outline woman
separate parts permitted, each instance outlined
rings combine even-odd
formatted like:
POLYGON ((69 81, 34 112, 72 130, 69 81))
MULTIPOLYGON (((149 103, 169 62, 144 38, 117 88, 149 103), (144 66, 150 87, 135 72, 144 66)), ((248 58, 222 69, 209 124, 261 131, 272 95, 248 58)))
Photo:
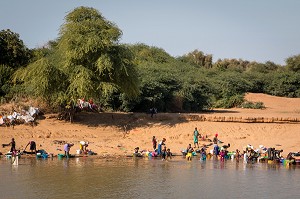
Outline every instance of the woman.
POLYGON ((69 151, 70 153, 70 148, 75 144, 70 143, 72 144, 68 143, 64 145, 65 156, 68 157, 70 156, 69 151))

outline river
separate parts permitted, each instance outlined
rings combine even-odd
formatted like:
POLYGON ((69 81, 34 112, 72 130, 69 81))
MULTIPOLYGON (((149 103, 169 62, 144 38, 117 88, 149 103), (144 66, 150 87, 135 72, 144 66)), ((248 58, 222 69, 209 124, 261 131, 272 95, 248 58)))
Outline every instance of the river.
POLYGON ((291 166, 287 167, 280 164, 272 164, 262 163, 246 164, 241 161, 237 163, 231 160, 223 162, 211 160, 201 162, 195 158, 190 163, 180 157, 176 157, 169 161, 162 161, 158 159, 136 158, 112 159, 104 159, 84 157, 82 158, 75 158, 58 160, 57 158, 42 160, 38 160, 34 158, 24 158, 19 160, 19 165, 13 166, 10 161, 4 158, 0 159, 0 199, 40 199, 83 198, 87 199, 102 198, 116 198, 120 199, 145 198, 171 198, 173 199, 190 198, 300 198, 300 166, 291 166))

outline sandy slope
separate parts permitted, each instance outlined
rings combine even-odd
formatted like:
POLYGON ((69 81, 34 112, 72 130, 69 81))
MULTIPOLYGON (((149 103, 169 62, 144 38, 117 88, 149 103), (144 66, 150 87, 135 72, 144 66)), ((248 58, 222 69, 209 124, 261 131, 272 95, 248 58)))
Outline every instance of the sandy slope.
MULTIPOLYGON (((172 113, 159 113, 153 118, 143 113, 126 114, 124 113, 79 113, 75 119, 75 124, 57 120, 53 115, 46 115, 46 119, 39 120, 37 126, 33 127, 26 125, 20 125, 13 127, 0 127, 0 139, 1 143, 8 143, 13 136, 16 140, 17 144, 17 148, 23 149, 29 140, 35 140, 39 148, 55 154, 61 153, 62 145, 56 144, 55 140, 61 141, 72 142, 76 145, 71 150, 72 154, 78 149, 80 140, 86 140, 91 143, 89 147, 100 155, 121 155, 132 154, 133 148, 138 146, 142 149, 152 149, 151 139, 154 134, 159 140, 165 137, 167 146, 172 152, 177 153, 189 144, 193 142, 193 130, 197 126, 201 134, 207 135, 211 140, 215 133, 219 133, 219 138, 225 143, 231 143, 230 150, 241 149, 246 145, 250 144, 256 147, 261 144, 267 147, 274 147, 284 150, 284 155, 291 151, 300 151, 300 123, 248 123, 193 121, 189 120, 188 114, 172 113), (127 126, 127 132, 123 129, 127 126)), ((295 99, 276 97, 263 94, 251 94, 245 96, 250 101, 262 101, 267 108, 263 110, 235 109, 225 110, 218 110, 213 113, 198 114, 206 116, 255 117, 271 117, 300 118, 300 98, 295 99)), ((1 153, 7 152, 9 147, 0 148, 1 153)), ((209 144, 209 142, 201 141, 200 144, 209 144)))

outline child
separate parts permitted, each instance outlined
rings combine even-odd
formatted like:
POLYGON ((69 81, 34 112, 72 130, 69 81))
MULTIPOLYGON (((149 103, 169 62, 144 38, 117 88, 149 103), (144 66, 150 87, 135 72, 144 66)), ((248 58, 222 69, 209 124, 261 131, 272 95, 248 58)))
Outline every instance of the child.
POLYGON ((139 153, 139 147, 137 147, 134 149, 134 153, 137 154, 139 153))
POLYGON ((221 149, 220 154, 220 160, 223 161, 224 161, 226 153, 225 153, 224 149, 221 149))
POLYGON ((157 141, 155 137, 156 136, 153 136, 152 141, 154 152, 156 149, 157 145, 157 141))
POLYGON ((139 147, 136 147, 134 150, 133 156, 136 157, 141 157, 142 155, 139 151, 139 147))
POLYGON ((191 161, 192 157, 192 154, 194 150, 191 146, 191 144, 189 144, 186 151, 187 151, 187 153, 186 157, 188 161, 191 161))
POLYGON ((167 154, 166 158, 170 157, 168 158, 172 159, 172 152, 171 154, 169 147, 167 150, 167 154))
POLYGON ((240 152, 237 148, 236 151, 235 157, 237 162, 239 162, 240 154, 240 152))
POLYGON ((204 148, 202 148, 201 151, 201 159, 199 160, 206 160, 206 152, 204 148))
POLYGON ((162 160, 166 160, 167 154, 166 146, 164 146, 161 152, 162 160))

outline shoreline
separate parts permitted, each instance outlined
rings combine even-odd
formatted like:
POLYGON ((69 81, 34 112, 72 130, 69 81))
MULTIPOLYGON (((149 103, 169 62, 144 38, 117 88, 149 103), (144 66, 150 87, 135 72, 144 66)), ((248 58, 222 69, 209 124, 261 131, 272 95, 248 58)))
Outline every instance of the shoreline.
MULTIPOLYGON (((166 146, 171 149, 172 153, 180 154, 182 149, 186 149, 188 144, 193 144, 193 132, 196 126, 200 134, 207 137, 212 140, 213 136, 218 132, 220 141, 221 140, 226 144, 230 143, 231 147, 227 151, 234 151, 238 149, 242 152, 243 148, 249 144, 257 148, 262 145, 268 148, 273 147, 279 150, 282 149, 284 158, 290 152, 300 152, 300 123, 264 122, 266 123, 240 122, 233 122, 225 121, 230 118, 300 118, 300 98, 293 99, 276 97, 263 94, 246 94, 247 101, 262 101, 265 105, 267 109, 217 109, 212 112, 206 113, 158 113, 152 118, 148 115, 144 113, 131 113, 111 112, 97 113, 83 112, 76 114, 73 123, 57 120, 55 114, 48 114, 44 115, 44 119, 37 120, 37 125, 33 127, 28 125, 18 125, 14 127, 0 127, 1 131, 0 136, 1 144, 6 144, 10 142, 11 138, 15 138, 17 149, 23 150, 29 141, 34 140, 37 144, 37 149, 43 149, 49 153, 57 154, 63 152, 63 145, 58 143, 75 143, 70 152, 74 154, 79 147, 79 141, 87 141, 90 143, 88 148, 100 156, 124 156, 133 154, 134 148, 138 147, 142 150, 152 150, 152 136, 156 136, 158 143, 162 138, 166 138, 166 146), (225 118, 224 122, 220 121, 219 122, 206 120, 202 121, 198 119, 204 116, 206 118, 225 118)), ((0 148, 0 150, 4 155, 10 148, 10 147, 0 148)), ((199 145, 208 145, 210 142, 199 140, 199 145)), ((213 146, 210 146, 207 151, 211 150, 213 146)))
MULTIPOLYGON (((79 141, 84 140, 89 141, 89 149, 101 156, 124 156, 132 154, 135 147, 139 146, 141 150, 147 151, 151 151, 152 147, 151 139, 154 134, 157 138, 159 142, 164 136, 167 140, 165 145, 170 148, 172 153, 180 153, 190 142, 193 146, 193 137, 192 133, 194 128, 198 127, 199 133, 205 136, 212 140, 214 134, 218 133, 220 139, 226 144, 230 142, 231 146, 227 151, 234 151, 238 148, 241 152, 244 147, 250 144, 256 148, 260 145, 268 147, 273 147, 283 150, 283 156, 285 156, 290 152, 298 152, 300 148, 300 132, 297 130, 300 129, 300 124, 254 123, 211 122, 205 121, 197 121, 171 122, 163 124, 161 120, 166 118, 167 114, 163 114, 152 120, 152 124, 139 126, 130 129, 125 133, 121 127, 115 125, 99 126, 88 126, 78 123, 70 123, 53 119, 47 119, 39 121, 38 125, 34 127, 23 125, 18 125, 13 128, 9 127, 0 127, 2 131, 0 137, 3 144, 7 144, 14 137, 17 144, 17 149, 22 151, 30 140, 34 140, 37 144, 37 149, 43 149, 50 153, 56 155, 63 152, 63 143, 74 143, 75 145, 71 149, 71 153, 75 153, 79 148, 79 141)), ((206 141, 202 141, 199 137, 199 146, 208 145, 212 142, 206 141)), ((9 146, 4 148, 0 148, 0 152, 4 154, 11 148, 9 146)), ((212 150, 211 145, 207 150, 212 150)), ((173 117, 178 119, 175 113, 173 117)), ((124 118, 129 115, 123 114, 124 118)), ((98 116, 105 116, 100 113, 98 116)), ((88 116, 93 118, 93 115, 88 116)))

